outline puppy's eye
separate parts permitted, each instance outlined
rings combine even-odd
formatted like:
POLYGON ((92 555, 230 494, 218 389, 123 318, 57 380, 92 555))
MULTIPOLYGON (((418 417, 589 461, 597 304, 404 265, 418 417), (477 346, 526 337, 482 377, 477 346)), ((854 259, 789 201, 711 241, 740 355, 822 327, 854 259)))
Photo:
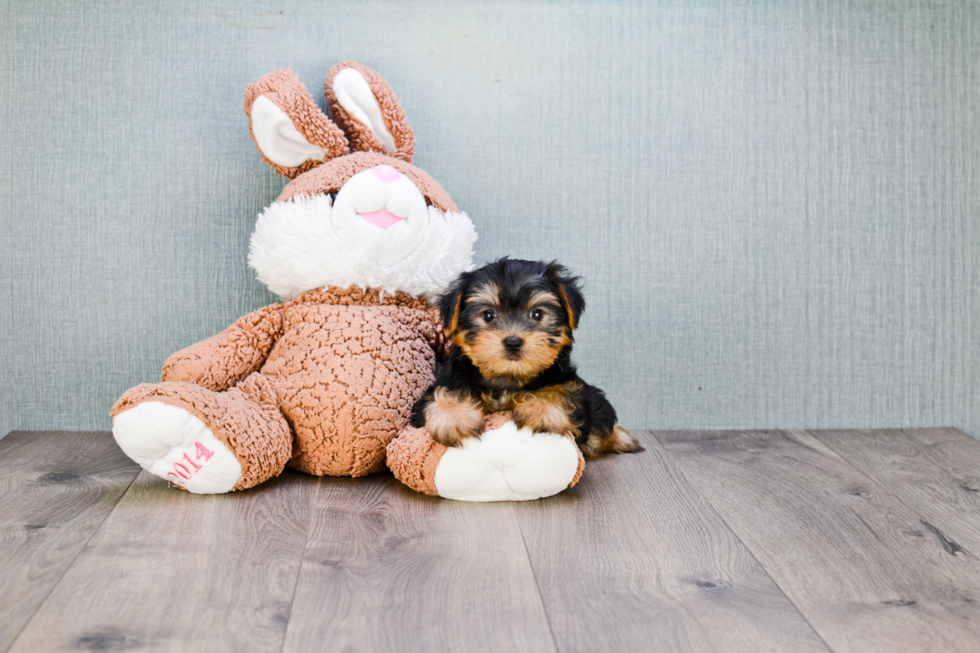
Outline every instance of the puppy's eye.
POLYGON ((491 310, 485 310, 482 315, 483 319, 487 322, 492 322, 496 317, 495 311, 491 310))
POLYGON ((543 311, 537 308, 530 311, 530 316, 532 320, 536 321, 540 321, 543 317, 543 311))

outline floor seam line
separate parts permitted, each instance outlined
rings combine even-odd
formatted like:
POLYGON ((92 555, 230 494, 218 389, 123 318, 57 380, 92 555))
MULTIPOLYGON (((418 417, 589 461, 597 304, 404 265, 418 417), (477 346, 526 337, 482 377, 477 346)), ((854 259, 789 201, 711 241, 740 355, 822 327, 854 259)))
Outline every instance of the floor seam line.
POLYGON ((301 552, 292 597, 289 606, 289 615, 283 633, 282 643, 280 647, 280 653, 283 653, 287 639, 289 627, 291 623, 293 609, 303 568, 305 561, 305 553, 309 542, 314 520, 314 509, 319 492, 323 476, 318 476, 314 494, 310 501, 310 515, 306 535, 305 533, 304 545, 301 552))
POLYGON ((709 508, 714 512, 743 548, 752 558, 763 572, 810 628, 813 633, 831 653, 836 653, 835 649, 829 644, 803 611, 792 599, 736 531, 724 516, 691 480, 681 465, 675 463, 665 444, 656 436, 654 431, 647 431, 660 445, 665 454, 665 461, 674 466, 694 492, 703 499, 709 508))
POLYGON ((517 512, 517 507, 513 505, 511 507, 515 522, 521 535, 527 561, 532 574, 536 590, 544 612, 554 650, 558 653, 560 652, 554 632, 547 606, 542 594, 535 569, 528 548, 526 539, 517 512))

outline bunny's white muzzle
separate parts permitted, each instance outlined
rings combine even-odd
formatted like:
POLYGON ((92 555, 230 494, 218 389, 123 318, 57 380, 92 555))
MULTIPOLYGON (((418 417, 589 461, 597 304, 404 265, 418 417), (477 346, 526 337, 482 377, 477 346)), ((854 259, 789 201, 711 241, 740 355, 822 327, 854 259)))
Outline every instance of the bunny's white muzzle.
POLYGON ((312 289, 329 286, 375 287, 387 292, 401 291, 433 298, 443 292, 450 282, 462 272, 472 268, 473 246, 477 236, 472 223, 465 213, 445 213, 427 204, 419 189, 405 176, 390 166, 379 165, 354 175, 341 188, 334 202, 329 195, 300 196, 270 205, 259 217, 250 243, 249 264, 257 273, 258 279, 277 295, 290 298, 312 289))

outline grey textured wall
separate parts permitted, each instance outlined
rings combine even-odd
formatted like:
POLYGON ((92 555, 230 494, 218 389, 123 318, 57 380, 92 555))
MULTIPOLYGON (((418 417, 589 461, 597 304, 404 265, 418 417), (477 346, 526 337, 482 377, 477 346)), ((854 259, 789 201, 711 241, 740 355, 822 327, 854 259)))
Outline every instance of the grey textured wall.
POLYGON ((770 2, 554 3, 256 2, 45 2, 4 3, 0 55, 0 231, 1 435, 8 429, 107 429, 109 406, 127 386, 156 379, 165 356, 273 300, 246 267, 247 242, 257 213, 276 197, 284 182, 262 163, 248 135, 241 95, 247 82, 278 67, 292 66, 321 101, 322 78, 331 64, 351 57, 381 71, 399 93, 420 141, 415 160, 442 183, 478 226, 480 262, 503 254, 564 260, 586 278, 589 306, 579 336, 578 357, 586 377, 607 389, 627 426, 659 428, 838 427, 953 425, 980 436, 980 6, 976 3, 770 2))

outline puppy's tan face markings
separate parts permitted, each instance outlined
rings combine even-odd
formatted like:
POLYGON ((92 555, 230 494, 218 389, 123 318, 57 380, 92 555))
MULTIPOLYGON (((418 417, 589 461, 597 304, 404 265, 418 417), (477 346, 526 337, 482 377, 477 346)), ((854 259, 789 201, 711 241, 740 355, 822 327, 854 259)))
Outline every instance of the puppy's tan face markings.
POLYGON ((529 297, 524 308, 529 312, 536 308, 544 309, 547 308, 560 308, 560 300, 554 293, 547 291, 534 291, 529 297))
POLYGON ((489 281, 471 288, 465 302, 467 316, 464 324, 455 334, 453 340, 487 379, 505 379, 514 384, 522 386, 552 365, 563 347, 571 343, 567 326, 563 324, 563 310, 560 297, 551 291, 535 289, 523 293, 521 288, 507 289, 511 296, 503 296, 500 285, 489 281), (520 343, 516 348, 513 343, 515 339, 520 343))
POLYGON ((499 309, 500 305, 499 289, 496 284, 489 282, 474 289, 466 300, 467 305, 476 305, 491 309, 499 309))
POLYGON ((478 330, 471 339, 461 332, 454 341, 480 371, 483 376, 489 379, 506 378, 520 387, 552 365, 560 352, 561 347, 553 343, 561 342, 542 332, 532 332, 523 334, 523 346, 518 356, 508 351, 504 342, 506 334, 487 330, 478 330))
POLYGON ((529 298, 525 306, 526 313, 540 328, 552 330, 560 326, 565 317, 564 308, 560 298, 556 294, 546 291, 536 291, 529 298))

